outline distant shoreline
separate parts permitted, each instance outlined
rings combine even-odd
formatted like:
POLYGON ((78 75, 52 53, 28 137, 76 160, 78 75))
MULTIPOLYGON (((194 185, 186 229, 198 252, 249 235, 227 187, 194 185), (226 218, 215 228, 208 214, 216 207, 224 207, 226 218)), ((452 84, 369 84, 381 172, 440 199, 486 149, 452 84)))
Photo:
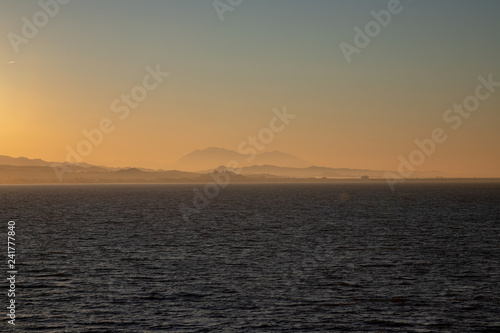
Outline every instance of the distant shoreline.
MULTIPOLYGON (((116 181, 114 182, 106 181, 66 182, 23 182, 21 181, 8 183, 4 182, 0 183, 0 186, 28 185, 122 185, 196 185, 205 184, 210 181, 190 180, 183 181, 176 179, 177 180, 153 181, 148 182, 139 180, 133 181, 116 181)), ((387 180, 380 178, 365 180, 353 178, 323 179, 288 179, 257 180, 239 181, 229 182, 234 185, 238 184, 242 185, 251 184, 335 184, 339 183, 364 184, 380 184, 387 183, 387 180)), ((417 183, 421 184, 430 183, 500 183, 500 178, 415 178, 405 179, 405 181, 398 184, 413 183, 417 183)))

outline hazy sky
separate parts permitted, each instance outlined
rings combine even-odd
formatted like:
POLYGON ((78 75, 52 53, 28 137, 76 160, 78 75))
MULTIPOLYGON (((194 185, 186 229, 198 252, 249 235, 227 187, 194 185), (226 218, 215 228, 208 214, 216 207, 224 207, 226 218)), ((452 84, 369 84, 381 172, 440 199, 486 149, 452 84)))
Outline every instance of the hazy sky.
POLYGON ((456 121, 444 122, 443 116, 447 110, 475 93, 480 75, 500 83, 500 2, 496 0, 466 1, 462 0, 401 0, 400 13, 392 15, 391 21, 348 63, 339 45, 344 42, 354 45, 355 27, 361 28, 374 19, 370 12, 387 9, 389 1, 325 0, 246 0, 224 13, 222 22, 211 1, 179 0, 120 0, 112 1, 74 0, 59 7, 54 17, 35 14, 42 9, 37 1, 1 0, 0 5, 0 93, 0 155, 23 156, 54 161, 65 161, 67 146, 75 147, 85 138, 81 131, 97 128, 102 119, 109 118, 115 127, 114 132, 103 135, 103 142, 84 158, 85 162, 112 165, 167 166, 192 150, 215 146, 236 150, 240 143, 269 125, 273 108, 284 108, 298 116, 266 146, 265 151, 280 150, 322 166, 397 170, 399 156, 408 157, 417 147, 414 140, 430 138, 434 128, 442 128, 448 137, 418 168, 484 176, 500 176, 500 106, 500 86, 455 130, 456 121), (158 66, 170 75, 122 120, 110 104, 137 86, 142 86, 147 66, 158 66), (34 34, 13 48, 13 33, 23 38, 23 32, 34 34), (40 26, 35 34, 23 25, 34 21, 33 14, 40 26))

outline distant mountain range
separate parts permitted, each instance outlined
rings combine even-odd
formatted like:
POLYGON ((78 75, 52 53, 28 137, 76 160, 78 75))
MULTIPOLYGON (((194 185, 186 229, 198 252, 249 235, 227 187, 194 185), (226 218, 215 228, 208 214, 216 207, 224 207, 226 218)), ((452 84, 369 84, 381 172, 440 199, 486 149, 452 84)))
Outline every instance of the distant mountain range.
POLYGON ((40 159, 29 159, 25 157, 14 158, 12 157, 0 155, 0 165, 19 166, 50 166, 50 162, 47 162, 40 159))
MULTIPOLYGON (((264 175, 271 175, 283 177, 300 178, 358 178, 363 176, 367 176, 371 178, 384 178, 387 171, 383 170, 354 169, 342 168, 333 168, 312 166, 305 168, 300 168, 278 167, 271 165, 263 165, 257 166, 243 167, 241 173, 243 175, 249 176, 264 175)), ((411 177, 418 178, 428 178, 445 177, 447 174, 437 171, 428 171, 424 172, 415 172, 411 177)))
POLYGON ((292 155, 278 151, 267 152, 259 153, 255 155, 247 155, 223 148, 210 147, 203 150, 196 150, 179 159, 172 167, 176 169, 188 171, 196 171, 210 169, 214 169, 220 166, 224 166, 231 161, 237 161, 239 166, 266 165, 272 165, 280 167, 287 167, 302 168, 312 166, 312 164, 302 160, 292 155))
MULTIPOLYGON (((0 165, 12 166, 35 167, 42 167, 44 166, 49 167, 55 164, 62 164, 55 162, 49 162, 39 159, 31 159, 24 157, 20 157, 16 158, 3 155, 0 155, 0 165)), ((79 163, 77 167, 84 168, 96 168, 96 166, 90 164, 84 163, 79 163)), ((64 162, 65 165, 70 166, 76 166, 74 163, 64 162)), ((111 169, 117 169, 119 168, 105 167, 97 167, 100 168, 113 170, 111 169)))
MULTIPOLYGON (((230 169, 225 171, 226 175, 231 175, 231 182, 296 182, 329 181, 336 179, 359 179, 364 176, 374 179, 384 179, 386 171, 380 170, 333 168, 313 166, 309 163, 291 155, 276 151, 258 154, 251 163, 247 161, 248 156, 226 149, 212 147, 202 150, 197 150, 180 159, 176 164, 178 170, 155 170, 140 168, 115 168, 103 166, 97 166, 85 163, 76 164, 67 162, 63 163, 49 162, 38 159, 30 159, 23 157, 15 158, 7 156, 0 156, 0 184, 60 183, 203 183, 212 182, 215 176, 220 170, 219 166, 224 166, 233 159, 239 163, 239 174, 232 173, 230 169), (203 171, 192 172, 196 166, 211 165, 203 171)), ((414 172, 412 178, 443 178, 449 175, 436 171, 428 172, 414 172)))

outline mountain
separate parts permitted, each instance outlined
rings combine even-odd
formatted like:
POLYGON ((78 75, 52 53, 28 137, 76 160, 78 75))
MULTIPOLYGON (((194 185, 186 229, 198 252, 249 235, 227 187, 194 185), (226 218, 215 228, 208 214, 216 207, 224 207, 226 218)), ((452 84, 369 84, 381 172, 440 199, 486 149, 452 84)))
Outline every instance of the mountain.
POLYGON ((0 155, 0 165, 17 166, 50 166, 50 162, 47 162, 40 159, 29 159, 25 157, 14 158, 8 156, 0 155))
MULTIPOLYGON (((269 175, 292 178, 359 178, 363 176, 368 176, 371 178, 385 178, 385 173, 388 171, 382 170, 354 169, 342 168, 334 168, 311 166, 312 167, 302 168, 279 167, 272 165, 253 165, 255 166, 243 167, 241 173, 241 174, 246 176, 269 175)), ((416 172, 411 176, 414 178, 429 178, 444 177, 448 175, 438 171, 427 171, 423 172, 416 172)))
POLYGON ((7 166, 14 166, 37 167, 43 167, 41 166, 51 167, 55 165, 64 165, 71 168, 75 169, 82 168, 88 169, 93 168, 98 168, 94 170, 100 170, 104 169, 111 170, 117 170, 120 168, 116 168, 101 166, 97 166, 82 162, 77 164, 68 162, 60 163, 53 162, 49 162, 39 159, 31 159, 24 157, 15 158, 10 156, 0 155, 0 165, 7 166))
POLYGON ((312 166, 312 164, 302 160, 292 155, 288 154, 278 151, 274 151, 272 152, 265 152, 257 155, 255 159, 247 164, 252 165, 272 165, 282 167, 288 167, 303 168, 307 167, 312 166))
POLYGON ((292 155, 277 151, 267 152, 256 154, 253 160, 249 161, 248 160, 252 155, 241 154, 235 151, 222 148, 210 147, 203 150, 196 150, 179 159, 172 167, 176 169, 188 171, 196 171, 210 169, 214 169, 218 167, 227 165, 231 161, 237 161, 240 166, 263 165, 272 165, 282 167, 293 167, 298 168, 311 166, 311 163, 306 162, 292 155))
POLYGON ((210 147, 203 150, 196 150, 186 155, 177 161, 173 166, 174 169, 189 171, 194 171, 206 169, 214 169, 222 165, 226 165, 228 161, 241 159, 241 155, 238 153, 227 149, 212 147, 210 147))
MULTIPOLYGON (((230 178, 232 182, 331 182, 337 179, 359 179, 363 176, 384 181, 386 171, 378 170, 318 167, 316 166, 296 167, 269 165, 258 165, 244 166, 250 163, 244 159, 249 157, 230 150, 218 148, 209 148, 192 152, 178 162, 185 165, 192 163, 198 167, 205 164, 210 164, 214 167, 205 171, 196 172, 173 170, 168 171, 137 168, 114 168, 95 166, 84 163, 79 164, 47 162, 39 159, 15 158, 0 155, 0 184, 28 184, 51 183, 201 183, 206 184, 218 179, 230 178), (225 165, 232 160, 240 161, 241 174, 235 174, 230 171, 220 172, 216 170, 221 165, 225 165)), ((264 161, 270 161, 284 165, 303 165, 308 163, 290 155, 276 151, 257 155, 252 162, 257 163, 264 161)), ((411 178, 427 179, 449 177, 446 173, 435 171, 415 172, 411 178)))

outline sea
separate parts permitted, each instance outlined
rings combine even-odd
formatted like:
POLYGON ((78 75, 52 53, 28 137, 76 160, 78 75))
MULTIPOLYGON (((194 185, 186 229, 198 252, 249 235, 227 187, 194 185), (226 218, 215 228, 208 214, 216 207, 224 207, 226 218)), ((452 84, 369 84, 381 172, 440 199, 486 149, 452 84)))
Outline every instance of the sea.
POLYGON ((0 234, 4 265, 0 272, 2 317, 0 331, 37 332, 500 332, 500 184, 473 182, 411 182, 400 184, 392 191, 386 183, 356 183, 340 182, 328 184, 232 184, 211 194, 200 208, 184 220, 179 205, 192 206, 196 193, 204 193, 204 184, 114 185, 34 185, 0 186, 0 234), (15 326, 9 323, 7 243, 9 221, 15 221, 15 326))

